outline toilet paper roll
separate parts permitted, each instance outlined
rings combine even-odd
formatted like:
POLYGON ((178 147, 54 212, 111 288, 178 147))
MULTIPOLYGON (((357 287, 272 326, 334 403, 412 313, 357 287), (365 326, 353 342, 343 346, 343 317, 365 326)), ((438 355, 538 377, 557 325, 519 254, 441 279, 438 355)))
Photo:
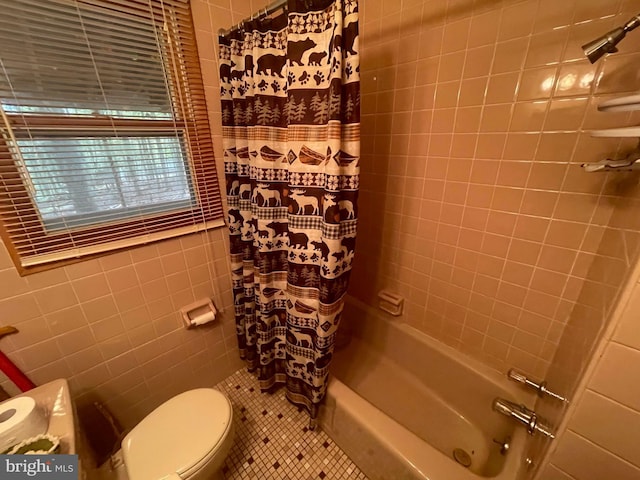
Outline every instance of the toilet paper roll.
POLYGON ((0 453, 23 440, 46 432, 48 428, 48 420, 45 414, 37 405, 33 398, 26 396, 8 400, 0 404, 0 453))
POLYGON ((214 320, 217 313, 217 311, 210 298, 204 298, 184 307, 180 310, 183 318, 184 324, 187 329, 208 323, 214 320))
POLYGON ((212 321, 215 319, 215 312, 211 310, 209 310, 192 318, 191 319, 191 324, 195 326, 201 325, 212 321))

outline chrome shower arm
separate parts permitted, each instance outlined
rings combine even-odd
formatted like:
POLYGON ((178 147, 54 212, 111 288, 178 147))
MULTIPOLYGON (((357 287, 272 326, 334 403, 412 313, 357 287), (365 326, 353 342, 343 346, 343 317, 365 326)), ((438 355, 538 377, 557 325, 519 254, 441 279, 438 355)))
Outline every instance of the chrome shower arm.
POLYGON ((633 30, 639 26, 640 26, 640 13, 639 13, 628 21, 624 26, 623 28, 625 32, 628 32, 633 30))

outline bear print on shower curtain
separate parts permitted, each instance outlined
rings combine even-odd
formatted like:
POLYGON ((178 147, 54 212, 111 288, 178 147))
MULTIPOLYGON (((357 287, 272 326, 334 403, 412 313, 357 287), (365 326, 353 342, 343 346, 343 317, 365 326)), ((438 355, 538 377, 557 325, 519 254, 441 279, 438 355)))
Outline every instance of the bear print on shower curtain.
POLYGON ((286 15, 251 21, 220 39, 220 68, 226 189, 229 211, 230 244, 237 334, 240 351, 250 370, 257 370, 262 391, 284 383, 289 400, 307 407, 313 420, 326 389, 326 381, 355 249, 360 143, 359 136, 360 106, 358 38, 358 5, 356 0, 289 0, 286 15))

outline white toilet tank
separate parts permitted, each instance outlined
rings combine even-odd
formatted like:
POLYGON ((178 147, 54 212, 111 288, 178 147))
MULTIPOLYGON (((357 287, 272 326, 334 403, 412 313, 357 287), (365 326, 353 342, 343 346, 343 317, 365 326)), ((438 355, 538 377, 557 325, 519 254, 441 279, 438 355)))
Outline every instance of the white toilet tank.
POLYGON ((229 449, 232 432, 232 407, 228 398, 218 390, 205 388, 185 392, 170 399, 158 407, 140 422, 122 441, 122 450, 129 480, 156 480, 176 474, 183 479, 191 478, 198 479, 203 470, 209 470, 212 462, 217 463, 216 468, 220 468, 229 449))

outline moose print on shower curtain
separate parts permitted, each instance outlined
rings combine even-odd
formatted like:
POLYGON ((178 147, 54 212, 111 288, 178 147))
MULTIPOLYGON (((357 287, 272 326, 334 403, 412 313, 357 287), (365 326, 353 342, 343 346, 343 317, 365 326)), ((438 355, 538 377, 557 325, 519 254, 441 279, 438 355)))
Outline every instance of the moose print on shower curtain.
POLYGON ((326 381, 355 249, 360 145, 359 136, 359 106, 358 4, 356 0, 289 0, 287 13, 274 18, 254 20, 220 39, 220 66, 224 153, 236 324, 240 351, 250 370, 258 369, 260 388, 264 391, 284 383, 289 400, 307 407, 313 420, 326 389, 326 381))

